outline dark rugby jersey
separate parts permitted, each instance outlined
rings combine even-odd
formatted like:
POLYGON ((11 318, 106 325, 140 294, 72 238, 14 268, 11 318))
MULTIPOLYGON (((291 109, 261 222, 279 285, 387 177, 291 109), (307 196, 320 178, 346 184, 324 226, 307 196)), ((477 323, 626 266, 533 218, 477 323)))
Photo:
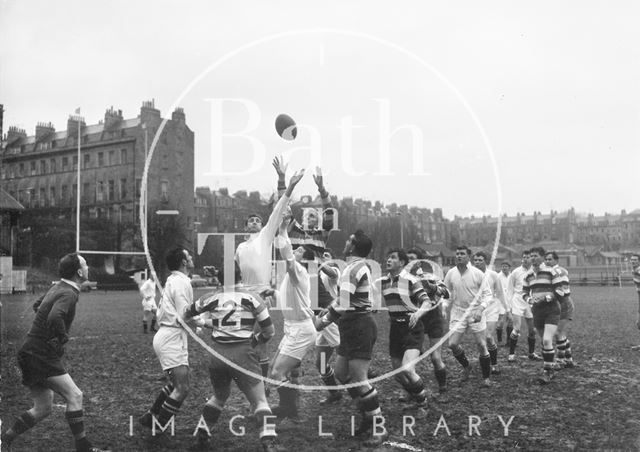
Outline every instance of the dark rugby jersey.
POLYGON ((636 287, 636 289, 640 294, 640 266, 639 266, 634 269, 633 270, 633 281, 636 287))

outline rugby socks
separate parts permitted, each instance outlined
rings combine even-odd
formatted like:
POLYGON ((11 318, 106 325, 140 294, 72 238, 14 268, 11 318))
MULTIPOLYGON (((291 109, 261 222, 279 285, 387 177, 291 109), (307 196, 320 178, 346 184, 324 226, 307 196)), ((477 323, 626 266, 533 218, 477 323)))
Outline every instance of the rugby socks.
POLYGON ((178 413, 183 402, 174 399, 169 396, 167 396, 159 411, 158 416, 158 421, 161 425, 163 427, 170 421, 172 417, 178 413))
POLYGON ((411 397, 414 400, 419 403, 423 403, 427 398, 427 394, 424 385, 423 381, 420 377, 416 382, 412 382, 407 379, 402 385, 403 387, 411 397))
POLYGON ((446 387, 447 377, 446 367, 442 367, 441 369, 434 369, 434 373, 439 386, 440 393, 446 391, 446 387))
POLYGON ((78 410, 74 411, 66 411, 65 416, 75 440, 76 451, 84 452, 90 450, 92 446, 86 437, 84 428, 83 415, 83 410, 78 410))
POLYGON ((469 367, 470 364, 462 348, 458 348, 457 351, 453 351, 453 354, 456 360, 465 368, 469 367))
POLYGON ((563 338, 565 339, 560 339, 556 341, 556 351, 557 355, 556 355, 559 362, 563 363, 566 357, 566 347, 568 342, 567 338, 563 338))
POLYGON ((279 417, 298 417, 298 394, 296 389, 284 386, 280 386, 277 390, 280 398, 279 405, 276 410, 279 417))
POLYGON ((19 435, 23 433, 34 426, 36 423, 35 419, 27 410, 18 417, 16 419, 12 427, 7 431, 2 434, 2 443, 9 444, 19 435))
POLYGON ((489 354, 488 355, 480 356, 479 360, 481 369, 482 371, 482 378, 485 379, 489 378, 491 373, 491 358, 489 354))
POLYGON ((533 354, 535 352, 535 348, 536 340, 535 336, 531 337, 530 335, 528 338, 528 343, 529 355, 533 354))
POLYGON ((493 344, 488 345, 488 350, 490 358, 490 362, 493 366, 497 365, 498 350, 497 345, 497 344, 493 343, 493 344))
POLYGON ((154 402, 150 410, 151 413, 157 416, 159 412, 167 397, 170 395, 174 388, 172 384, 167 384, 169 385, 164 386, 160 393, 154 402))
POLYGON ((337 386, 337 382, 336 380, 334 371, 332 367, 328 367, 326 372, 323 374, 321 374, 321 378, 323 382, 326 386, 337 386))
POLYGON ((298 384, 299 382, 300 372, 300 368, 301 364, 298 364, 296 367, 289 372, 289 379, 292 384, 298 384))
POLYGON ((363 392, 360 396, 361 403, 361 407, 363 414, 364 418, 371 419, 375 416, 381 414, 381 409, 379 404, 377 392, 372 386, 370 389, 363 392))
POLYGON ((214 425, 218 420, 222 412, 222 408, 212 404, 206 403, 203 409, 202 415, 208 426, 214 425))
POLYGON ((156 318, 152 319, 151 324, 151 331, 155 332, 156 330, 157 332, 156 325, 156 319, 154 319, 156 318))
POLYGON ((501 327, 496 329, 497 342, 500 343, 502 342, 503 330, 503 328, 501 327))
POLYGON ((146 333, 147 333, 148 329, 148 326, 146 321, 144 321, 142 322, 143 326, 143 332, 146 333))
POLYGON ((553 348, 547 349, 543 347, 542 349, 542 353, 544 362, 544 369, 547 370, 552 370, 553 368, 555 355, 555 351, 553 348))
POLYGON ((513 330, 513 327, 511 326, 507 326, 506 328, 506 332, 507 338, 510 338, 513 330))
POLYGON ((514 356, 519 336, 519 334, 512 331, 509 337, 509 354, 514 356))
POLYGON ((571 345, 571 344, 568 338, 566 339, 565 350, 565 354, 564 352, 565 357, 565 361, 569 362, 573 362, 572 356, 571 345))

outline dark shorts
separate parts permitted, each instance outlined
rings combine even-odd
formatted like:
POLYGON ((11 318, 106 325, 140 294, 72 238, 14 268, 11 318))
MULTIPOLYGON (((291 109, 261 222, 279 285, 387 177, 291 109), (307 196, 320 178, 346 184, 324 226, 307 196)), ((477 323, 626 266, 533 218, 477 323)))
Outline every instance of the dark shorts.
POLYGON ((235 368, 226 363, 215 355, 211 355, 209 365, 209 370, 211 382, 214 390, 227 389, 234 379, 239 387, 243 391, 247 388, 252 387, 259 383, 259 379, 247 374, 247 371, 255 374, 261 376, 261 368, 259 362, 259 355, 256 349, 252 347, 249 341, 237 344, 224 344, 214 343, 213 349, 225 358, 238 366, 241 370, 235 368))
POLYGON ((424 326, 424 332, 429 338, 434 339, 438 339, 444 336, 446 327, 446 321, 441 311, 440 307, 439 307, 430 311, 421 318, 422 322, 424 326))
POLYGON ((560 303, 560 320, 573 320, 574 304, 571 297, 565 297, 560 303))
POLYGON ((364 313, 362 314, 346 314, 342 316, 338 322, 340 337, 340 343, 337 349, 337 354, 348 359, 356 359, 371 360, 372 356, 373 348, 377 338, 377 327, 375 322, 371 313, 364 313))
POLYGON ((395 358, 402 359, 406 350, 417 349, 422 353, 422 346, 424 339, 424 326, 422 322, 418 322, 414 328, 409 328, 409 317, 401 319, 390 319, 389 344, 389 349, 390 357, 395 358))
POLYGON ((558 301, 551 302, 541 302, 537 303, 532 306, 533 321, 535 329, 544 329, 545 324, 558 325, 560 318, 560 305, 558 301))
POLYGON ((67 373, 60 358, 56 357, 40 356, 36 356, 20 351, 17 356, 17 361, 22 373, 22 385, 29 387, 42 386, 47 388, 47 379, 51 377, 63 375, 67 373))

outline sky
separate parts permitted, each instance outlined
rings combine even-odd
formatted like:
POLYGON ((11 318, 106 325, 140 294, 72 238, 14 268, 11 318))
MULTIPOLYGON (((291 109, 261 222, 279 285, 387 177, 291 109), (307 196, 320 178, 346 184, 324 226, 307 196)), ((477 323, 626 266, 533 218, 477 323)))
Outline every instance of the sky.
POLYGON ((443 209, 445 216, 577 209, 598 214, 639 208, 640 126, 640 5, 629 0, 608 4, 592 1, 485 2, 357 1, 352 2, 248 1, 236 2, 0 0, 0 101, 5 107, 4 127, 21 126, 32 136, 37 122, 52 122, 58 131, 66 128, 67 116, 80 106, 88 125, 97 123, 111 105, 130 118, 138 115, 142 101, 153 99, 165 118, 176 105, 184 108, 189 127, 195 132, 195 185, 270 193, 276 184, 271 158, 283 153, 291 171, 304 167, 308 173, 295 191, 299 195, 315 193, 312 171, 320 165, 328 190, 335 195, 443 209), (284 112, 299 123, 295 141, 283 141, 275 132, 274 119, 284 112))

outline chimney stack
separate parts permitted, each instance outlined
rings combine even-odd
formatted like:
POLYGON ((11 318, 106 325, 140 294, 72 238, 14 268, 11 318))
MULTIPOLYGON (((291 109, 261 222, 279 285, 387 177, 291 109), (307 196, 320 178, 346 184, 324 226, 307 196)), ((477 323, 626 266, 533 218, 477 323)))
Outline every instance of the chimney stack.
POLYGON ((42 122, 38 122, 36 126, 35 133, 35 135, 36 141, 40 140, 51 134, 55 133, 55 129, 52 123, 51 122, 47 123, 42 122))

